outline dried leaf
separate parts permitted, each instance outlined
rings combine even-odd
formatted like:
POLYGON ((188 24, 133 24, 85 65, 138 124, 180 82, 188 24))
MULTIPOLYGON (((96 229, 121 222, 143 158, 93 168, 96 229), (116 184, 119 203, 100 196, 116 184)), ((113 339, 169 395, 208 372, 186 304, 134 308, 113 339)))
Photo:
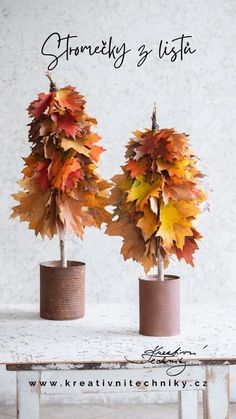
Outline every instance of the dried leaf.
POLYGON ((137 176, 146 174, 148 162, 148 160, 144 158, 137 161, 132 159, 131 158, 125 167, 124 166, 125 170, 130 171, 130 176, 133 178, 137 177, 137 176))
POLYGON ((82 96, 77 92, 76 91, 74 87, 70 86, 66 86, 65 88, 60 89, 56 92, 55 99, 58 103, 61 108, 70 110, 71 111, 82 111, 85 103, 82 96))
POLYGON ((46 93, 41 93, 38 95, 38 99, 32 102, 28 108, 29 114, 31 117, 38 118, 43 114, 50 104, 53 96, 53 93, 49 93, 45 94, 46 93))
POLYGON ((136 205, 142 210, 144 206, 147 202, 149 198, 149 197, 154 196, 152 197, 157 197, 159 196, 160 186, 160 181, 158 178, 155 182, 151 184, 145 181, 145 177, 143 176, 137 176, 137 180, 134 182, 132 187, 128 195, 127 201, 136 201, 136 205))
POLYGON ((144 238, 145 241, 149 239, 157 230, 158 225, 159 223, 157 218, 148 205, 145 205, 143 209, 143 215, 139 220, 137 224, 138 227, 142 230, 142 234, 144 238))

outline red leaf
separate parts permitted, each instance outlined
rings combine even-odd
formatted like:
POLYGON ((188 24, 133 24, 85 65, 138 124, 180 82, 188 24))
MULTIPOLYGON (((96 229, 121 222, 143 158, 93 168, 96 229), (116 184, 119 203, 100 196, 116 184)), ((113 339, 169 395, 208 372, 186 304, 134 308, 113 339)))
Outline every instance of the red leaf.
POLYGON ((63 130, 67 137, 72 136, 70 137, 75 138, 77 131, 78 127, 75 118, 69 114, 67 114, 63 116, 59 116, 59 117, 54 114, 54 118, 56 119, 57 128, 61 133, 63 130))
POLYGON ((190 265, 194 266, 193 259, 193 254, 198 247, 194 239, 190 238, 186 238, 185 241, 185 243, 183 249, 181 250, 176 247, 175 252, 179 260, 182 258, 184 258, 186 262, 187 263, 192 264, 190 265))
POLYGON ((44 160, 39 162, 35 169, 39 174, 37 178, 37 182, 40 188, 45 193, 49 186, 48 173, 48 167, 50 163, 50 160, 44 160))
POLYGON ((68 187, 72 189, 75 187, 75 183, 80 179, 83 179, 83 174, 80 168, 75 171, 70 173, 66 179, 62 182, 62 189, 64 190, 65 187, 68 187))
POLYGON ((38 118, 38 117, 42 115, 42 114, 47 108, 50 104, 53 94, 52 92, 45 94, 46 93, 41 93, 38 95, 38 99, 32 102, 28 108, 29 115, 32 117, 38 118))
POLYGON ((159 141, 159 137, 152 132, 148 132, 143 138, 143 140, 141 146, 140 145, 139 150, 145 154, 148 154, 153 155, 156 150, 159 141))

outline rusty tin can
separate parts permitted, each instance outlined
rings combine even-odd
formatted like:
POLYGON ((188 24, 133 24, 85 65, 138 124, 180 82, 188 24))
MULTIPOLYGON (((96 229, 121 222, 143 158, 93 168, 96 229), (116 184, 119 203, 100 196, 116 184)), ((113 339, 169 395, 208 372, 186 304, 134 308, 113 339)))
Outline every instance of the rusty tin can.
POLYGON ((170 275, 165 275, 165 280, 163 281, 157 280, 157 275, 148 275, 147 278, 139 278, 139 306, 140 334, 148 336, 155 336, 159 337, 164 336, 172 336, 180 334, 180 279, 178 276, 170 275))
POLYGON ((85 263, 76 261, 68 261, 67 267, 62 267, 59 261, 51 261, 47 262, 40 263, 40 317, 50 320, 70 320, 84 317, 85 309, 85 263))

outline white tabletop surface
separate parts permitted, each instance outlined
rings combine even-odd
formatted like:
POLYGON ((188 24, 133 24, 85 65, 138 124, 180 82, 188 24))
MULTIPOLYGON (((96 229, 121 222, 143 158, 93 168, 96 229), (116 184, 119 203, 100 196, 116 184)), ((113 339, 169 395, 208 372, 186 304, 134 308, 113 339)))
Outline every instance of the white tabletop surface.
POLYGON ((183 305, 181 316, 181 335, 173 337, 146 337, 138 334, 138 307, 116 304, 101 304, 97 305, 87 305, 84 319, 69 321, 48 321, 39 318, 38 307, 27 306, 9 307, 1 307, 0 316, 0 364, 23 363, 48 363, 52 362, 75 363, 125 361, 125 356, 129 359, 137 360, 142 359, 142 354, 147 350, 153 349, 158 345, 167 351, 181 347, 182 350, 196 353, 196 355, 185 356, 186 359, 192 358, 200 360, 209 359, 236 360, 236 306, 224 304, 220 305, 203 305, 199 304, 183 305))

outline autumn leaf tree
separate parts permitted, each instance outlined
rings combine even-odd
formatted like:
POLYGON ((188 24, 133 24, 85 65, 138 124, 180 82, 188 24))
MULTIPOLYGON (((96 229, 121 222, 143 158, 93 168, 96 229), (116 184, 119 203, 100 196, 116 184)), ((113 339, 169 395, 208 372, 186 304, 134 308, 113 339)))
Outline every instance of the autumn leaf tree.
POLYGON ((85 227, 89 226, 100 227, 102 223, 109 221, 109 214, 106 209, 109 184, 96 173, 97 164, 100 154, 104 149, 96 144, 100 139, 99 135, 91 131, 92 126, 96 124, 96 119, 92 118, 85 113, 85 99, 73 86, 67 86, 58 90, 49 73, 47 73, 50 83, 50 91, 46 93, 40 93, 37 98, 28 106, 28 112, 32 120, 29 125, 29 141, 31 145, 31 152, 29 156, 24 158, 23 179, 19 181, 21 191, 12 195, 19 204, 13 207, 12 218, 19 216, 20 220, 28 222, 29 228, 35 231, 35 235, 47 236, 50 240, 55 234, 59 234, 62 266, 67 266, 65 246, 65 238, 68 233, 75 234, 82 239, 85 227))
POLYGON ((164 268, 168 266, 171 256, 176 255, 179 260, 183 258, 188 263, 193 265, 193 254, 198 247, 197 241, 202 237, 195 228, 195 220, 200 212, 199 205, 207 198, 201 187, 200 178, 203 176, 196 166, 197 159, 190 149, 187 135, 178 133, 172 128, 159 129, 156 119, 156 108, 154 107, 152 118, 152 128, 134 132, 134 137, 130 139, 125 156, 127 160, 122 169, 123 173, 113 177, 114 186, 111 193, 110 202, 114 207, 113 217, 108 223, 106 233, 112 236, 123 236, 123 242, 121 253, 125 260, 130 258, 142 264, 146 273, 154 266, 157 266, 157 276, 158 280, 164 280, 164 268))

